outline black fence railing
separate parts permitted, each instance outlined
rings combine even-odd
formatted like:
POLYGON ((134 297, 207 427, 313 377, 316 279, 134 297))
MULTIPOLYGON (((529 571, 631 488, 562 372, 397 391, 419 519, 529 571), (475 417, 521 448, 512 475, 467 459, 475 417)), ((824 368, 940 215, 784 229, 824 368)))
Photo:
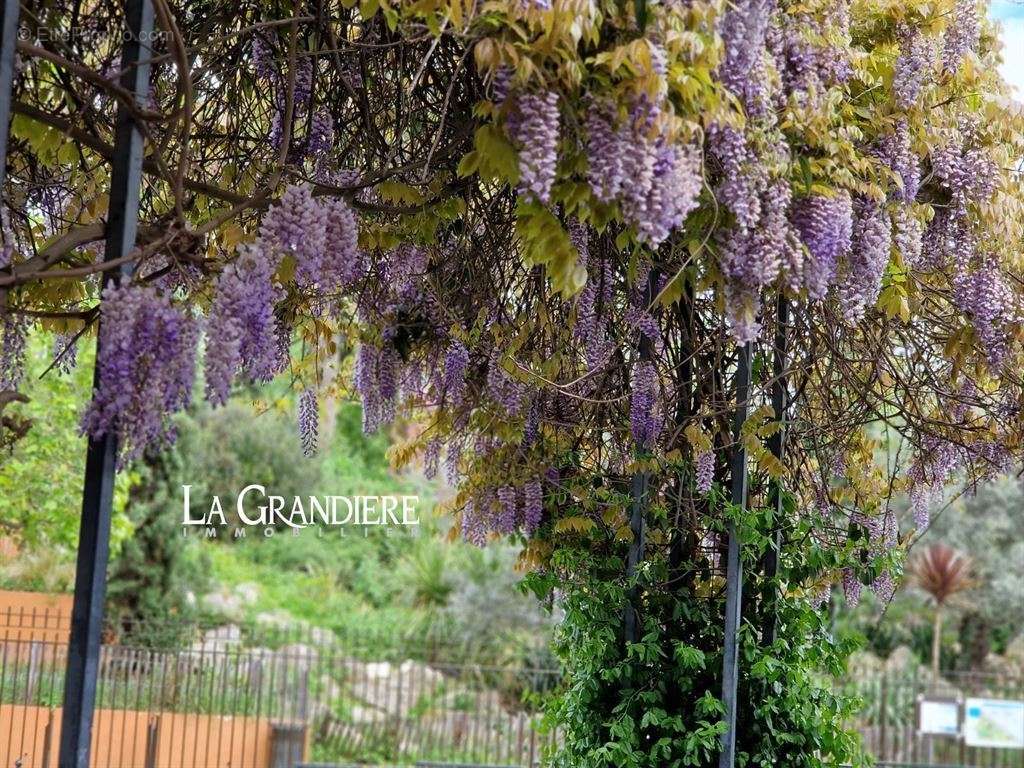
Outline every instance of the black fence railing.
MULTIPOLYGON (((559 742, 559 731, 541 727, 542 706, 563 686, 562 673, 551 665, 508 662, 496 647, 455 645, 441 635, 404 638, 344 637, 320 628, 268 623, 214 625, 148 622, 139 626, 123 623, 110 627, 100 657, 96 723, 93 732, 93 764, 105 768, 293 768, 301 762, 325 764, 535 766, 559 742)), ((965 701, 969 697, 1024 701, 1024 679, 1019 675, 946 674, 938 681, 913 673, 880 675, 843 684, 864 704, 852 724, 862 735, 866 751, 882 766, 957 766, 975 768, 1024 768, 1024 750, 974 747, 957 737, 918 733, 918 709, 921 698, 965 701)), ((0 609, 0 768, 48 768, 55 766, 67 649, 67 616, 58 612, 0 609)))
MULTIPOLYGON (((373 638, 346 641, 319 628, 253 625, 188 626, 152 624, 111 628, 100 653, 96 716, 92 737, 93 766, 108 768, 292 768, 303 760, 342 764, 353 762, 411 764, 430 761, 532 767, 559 736, 540 729, 541 706, 562 682, 558 669, 495 662, 492 649, 450 646, 435 638, 420 638, 405 655, 395 651, 394 637, 373 656, 373 638)), ((43 768, 56 765, 67 649, 67 617, 50 611, 0 610, 0 768, 43 768)))
POLYGON ((1024 768, 1024 749, 972 746, 960 735, 938 735, 919 732, 919 703, 922 699, 955 702, 964 702, 971 697, 1016 701, 1024 701, 1024 676, 1017 674, 944 673, 937 681, 925 670, 898 674, 884 674, 845 683, 847 690, 860 698, 862 706, 853 724, 862 736, 865 749, 882 766, 916 768, 920 766, 967 768, 1024 768))

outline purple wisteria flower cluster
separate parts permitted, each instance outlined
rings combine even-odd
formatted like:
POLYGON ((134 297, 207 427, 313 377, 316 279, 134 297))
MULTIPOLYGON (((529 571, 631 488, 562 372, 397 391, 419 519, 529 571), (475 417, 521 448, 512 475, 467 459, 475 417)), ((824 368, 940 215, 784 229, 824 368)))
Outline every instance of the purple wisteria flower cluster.
POLYGON ((991 256, 982 256, 972 268, 963 265, 954 279, 954 301, 960 310, 968 316, 980 343, 985 352, 988 364, 993 372, 1001 372, 1005 364, 1008 351, 1008 335, 1007 326, 1019 313, 1019 308, 1015 307, 1013 293, 1002 273, 997 260, 991 256))
POLYGON ((24 377, 24 367, 26 344, 26 335, 28 324, 24 316, 15 313, 11 311, 5 311, 0 318, 0 380, 0 391, 9 390, 17 390, 24 377))
POLYGON ((929 39, 916 28, 912 28, 902 25, 897 34, 900 45, 900 53, 894 66, 893 87, 897 105, 902 109, 910 109, 917 103, 919 94, 931 70, 933 58, 933 50, 929 39))
POLYGON ((859 198, 854 202, 855 219, 852 236, 852 246, 841 268, 838 289, 841 311, 848 322, 855 322, 863 318, 867 308, 875 303, 881 290, 883 275, 888 264, 892 245, 892 232, 890 219, 881 206, 874 202, 859 198))
POLYGON ((170 417, 190 404, 195 374, 195 359, 200 323, 185 310, 173 304, 170 297, 149 286, 126 283, 120 286, 112 283, 103 291, 97 359, 97 376, 99 384, 81 421, 82 431, 94 439, 115 432, 119 440, 119 457, 122 463, 136 459, 150 446, 174 440, 170 417))
POLYGON ((637 230, 638 240, 655 248, 666 240, 671 232, 680 226, 690 211, 696 206, 702 183, 702 158, 698 147, 674 142, 665 132, 666 120, 662 112, 668 108, 665 102, 653 102, 644 95, 635 101, 626 120, 620 121, 610 105, 595 105, 589 110, 586 123, 587 138, 588 180, 595 194, 602 202, 619 204, 623 218, 637 230))
POLYGON ((713 481, 715 460, 714 452, 710 450, 702 450, 697 455, 695 461, 695 486, 697 491, 702 494, 707 494, 711 489, 713 481))
MULTIPOLYGON (((986 467, 986 472, 991 476, 1009 470, 1009 455, 1005 446, 988 439, 965 445, 960 445, 938 436, 927 436, 923 440, 906 474, 910 487, 909 491, 910 507, 917 528, 921 532, 929 526, 932 507, 942 498, 942 490, 953 475, 967 463, 976 460, 986 467)), ((967 418, 966 410, 960 410, 959 414, 963 420, 967 418)))
POLYGON ((308 457, 314 456, 318 450, 319 424, 319 411, 316 391, 312 388, 307 388, 299 396, 297 406, 298 431, 303 454, 308 457))
POLYGON ((846 603, 849 608, 855 608, 859 603, 862 590, 862 584, 854 569, 848 567, 843 569, 842 574, 842 587, 846 603))
POLYGON ((60 374, 69 375, 77 365, 77 343, 76 334, 72 332, 57 334, 54 338, 52 352, 54 367, 60 374))
POLYGON ((521 194, 531 197, 544 204, 549 202, 557 168, 559 136, 560 132, 559 97, 555 91, 546 91, 542 93, 522 93, 517 96, 513 110, 506 119, 506 128, 510 137, 517 146, 519 153, 519 189, 521 194))
POLYGON ((658 380, 656 367, 651 362, 641 362, 636 366, 633 377, 630 404, 630 413, 631 435, 639 448, 652 448, 661 432, 661 415, 658 399, 658 380))
POLYGON ((840 259, 848 253, 851 247, 853 231, 853 209, 851 196, 844 191, 833 196, 815 195, 802 199, 794 208, 793 220, 810 258, 804 268, 805 287, 810 298, 817 300, 824 299, 830 286, 834 284, 840 259))
POLYGON ((295 261, 295 281, 299 288, 330 293, 361 279, 365 271, 365 258, 358 246, 358 219, 345 201, 339 198, 315 199, 306 185, 294 185, 287 188, 280 199, 264 216, 256 242, 239 247, 239 256, 227 265, 216 281, 207 337, 205 365, 207 398, 215 405, 226 403, 233 380, 242 372, 252 381, 268 381, 287 365, 287 348, 291 330, 281 317, 275 315, 275 306, 285 293, 277 273, 283 259, 289 257, 295 261))
POLYGON ((528 536, 537 531, 543 520, 543 483, 537 479, 531 479, 519 487, 504 485, 492 491, 480 492, 465 503, 461 515, 461 534, 465 540, 478 546, 484 546, 491 534, 505 536, 513 534, 520 530, 528 536))
POLYGON ((976 48, 979 40, 980 30, 980 20, 977 3, 973 0, 957 0, 953 16, 947 25, 943 41, 942 60, 944 70, 948 73, 954 72, 959 66, 961 61, 966 54, 976 48))

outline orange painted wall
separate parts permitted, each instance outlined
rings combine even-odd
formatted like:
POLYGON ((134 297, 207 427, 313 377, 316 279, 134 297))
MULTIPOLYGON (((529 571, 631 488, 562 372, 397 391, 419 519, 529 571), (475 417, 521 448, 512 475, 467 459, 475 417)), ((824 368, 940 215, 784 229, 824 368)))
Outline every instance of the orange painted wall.
MULTIPOLYGON (((254 718, 211 716, 182 713, 165 713, 158 715, 138 711, 99 709, 95 713, 91 759, 92 768, 144 768, 148 723, 152 720, 158 721, 157 768, 265 768, 270 763, 271 729, 269 721, 254 718)), ((60 736, 60 709, 5 704, 0 706, 0 766, 11 766, 20 756, 23 768, 55 768, 60 736), (47 742, 50 746, 48 764, 45 759, 47 742)))
POLYGON ((73 599, 72 595, 0 590, 0 641, 39 641, 51 643, 67 642, 73 599))

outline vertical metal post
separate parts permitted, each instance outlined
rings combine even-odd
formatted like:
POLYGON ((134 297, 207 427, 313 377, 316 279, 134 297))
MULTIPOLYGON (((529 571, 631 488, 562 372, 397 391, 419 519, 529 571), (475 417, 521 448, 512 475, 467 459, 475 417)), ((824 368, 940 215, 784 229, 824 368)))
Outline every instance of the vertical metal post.
MULTIPOLYGON (((774 418, 780 425, 779 430, 769 438, 768 449, 781 462, 784 456, 788 394, 786 372, 788 345, 789 306, 787 298, 780 288, 776 310, 776 324, 773 355, 773 381, 772 402, 774 418)), ((773 480, 771 484, 772 503, 775 509, 773 520, 774 529, 769 547, 764 559, 764 574, 766 585, 763 622, 761 639, 762 645, 771 645, 776 639, 777 619, 776 597, 773 582, 778 573, 778 564, 781 545, 781 522, 783 514, 782 484, 780 480, 773 480)))
MULTIPOLYGON (((722 699, 725 710, 726 731, 722 734, 719 768, 732 768, 735 764, 738 667, 738 638, 741 610, 743 577, 740 545, 734 521, 728 525, 727 580, 723 658, 722 699)), ((730 498, 733 505, 745 510, 747 498, 747 452, 742 440, 742 427, 747 418, 751 371, 751 345, 748 341, 740 350, 736 378, 736 409, 733 427, 735 444, 730 460, 731 489, 730 498)))
MULTIPOLYGON (((632 538, 627 557, 626 580, 632 580, 644 552, 645 524, 644 515, 648 492, 649 478, 647 472, 638 472, 632 478, 631 493, 632 501, 630 523, 632 538)), ((626 642, 636 642, 639 637, 636 606, 639 594, 635 588, 630 588, 623 614, 624 634, 626 642)), ((649 307, 654 299, 659 272, 653 268, 649 273, 644 295, 645 306, 649 307)), ((650 339, 641 334, 639 345, 639 358, 642 363, 651 361, 654 356, 654 348, 650 339)))
POLYGON ((16 52, 19 11, 19 0, 3 0, 0 10, 0 68, 0 188, 5 180, 9 126, 11 113, 12 93, 16 52))
MULTIPOLYGON (((632 579, 643 553, 644 545, 644 508, 646 501, 648 482, 647 473, 639 472, 632 477, 632 504, 630 522, 630 527, 633 537, 628 553, 626 574, 628 579, 632 579)), ((639 637, 635 602, 637 598, 636 592, 632 589, 624 613, 624 634, 627 642, 636 642, 639 637)))
MULTIPOLYGON (((99 439, 90 439, 88 443, 72 618, 66 675, 59 763, 59 768, 88 768, 106 583, 112 503, 117 454, 117 436, 109 434, 99 439)), ((106 231, 105 261, 123 258, 135 247, 143 154, 143 137, 130 110, 123 103, 118 109, 106 231)), ((142 103, 149 93, 149 46, 153 29, 153 10, 150 0, 127 0, 124 39, 121 63, 121 86, 134 93, 137 103, 142 103)), ((98 366, 94 374, 94 391, 100 384, 98 366)), ((131 272, 127 263, 119 271, 123 276, 131 272)), ((114 275, 107 271, 103 285, 114 279, 114 275)))

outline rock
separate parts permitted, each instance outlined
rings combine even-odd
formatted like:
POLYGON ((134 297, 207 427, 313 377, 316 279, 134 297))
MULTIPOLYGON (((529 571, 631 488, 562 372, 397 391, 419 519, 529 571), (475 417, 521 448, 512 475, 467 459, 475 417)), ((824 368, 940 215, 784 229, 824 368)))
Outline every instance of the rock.
POLYGON ((1024 632, 1010 641, 1005 651, 1004 656, 1010 666, 1014 666, 1019 670, 1024 670, 1024 632))
POLYGON ((366 677, 373 679, 386 678, 391 675, 392 666, 390 662, 369 662, 363 666, 363 672, 366 677))
POLYGON ((318 646, 324 649, 335 649, 338 645, 338 640, 336 634, 330 629, 319 627, 312 627, 309 632, 309 639, 311 644, 318 646))
POLYGON ((300 663, 304 666, 309 666, 316 662, 319 658, 319 652, 311 646, 303 643, 293 643, 281 647, 276 653, 281 658, 290 663, 300 663))
POLYGON ((886 672, 893 673, 905 673, 910 672, 920 666, 912 650, 907 646, 900 646, 894 649, 886 660, 884 666, 886 672))
POLYGON ((869 651, 857 651, 850 655, 847 665, 848 676, 852 679, 859 679, 873 677, 881 672, 884 666, 884 662, 877 656, 869 651))
POLYGON ((369 706, 395 716, 405 716, 413 708, 432 704, 434 699, 439 699, 444 690, 444 676, 438 671, 420 662, 408 660, 397 666, 389 662, 353 663, 347 668, 351 670, 348 682, 353 696, 369 706))
POLYGON ((383 711, 369 707, 356 704, 349 709, 347 720, 354 724, 361 724, 381 722, 387 718, 387 714, 383 711))
POLYGON ((235 595, 219 591, 204 595, 201 601, 202 610, 219 617, 237 620, 241 619, 242 609, 242 604, 239 598, 235 595))
POLYGON ((244 606, 250 606, 254 605, 258 602, 260 591, 258 585, 251 583, 244 583, 237 585, 234 589, 234 594, 244 606))
POLYGON ((324 673, 319 679, 319 691, 317 696, 318 700, 332 702, 342 697, 343 693, 343 689, 333 678, 324 673))
POLYGON ((239 644, 242 640, 242 632, 240 627, 235 624, 228 624, 208 631, 204 634, 204 641, 215 642, 219 642, 225 644, 239 644))
POLYGON ((292 616, 286 611, 280 609, 270 612, 261 612, 256 614, 254 618, 255 624, 261 628, 266 629, 283 629, 294 625, 295 622, 292 616))
POLYGON ((229 624, 224 626, 215 628, 204 633, 201 639, 192 645, 193 654, 213 663, 218 654, 222 653, 230 648, 240 645, 242 641, 241 629, 236 624, 229 624))
POLYGON ((409 680, 411 687, 435 689, 441 685, 445 679, 444 675, 439 671, 421 662, 407 660, 401 664, 399 671, 403 678, 409 680))

